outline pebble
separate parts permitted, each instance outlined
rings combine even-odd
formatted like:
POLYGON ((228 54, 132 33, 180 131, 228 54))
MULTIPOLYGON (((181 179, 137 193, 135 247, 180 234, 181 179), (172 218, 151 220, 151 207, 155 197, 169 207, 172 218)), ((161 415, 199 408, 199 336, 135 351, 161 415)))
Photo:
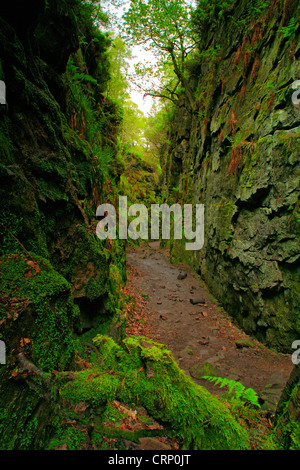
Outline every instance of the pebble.
POLYGON ((177 277, 178 280, 182 280, 186 278, 187 276, 187 274, 185 273, 180 273, 177 277))
POLYGON ((198 298, 194 299, 190 299, 190 303, 192 303, 194 305, 201 303, 201 304, 205 304, 205 299, 201 298, 198 298))

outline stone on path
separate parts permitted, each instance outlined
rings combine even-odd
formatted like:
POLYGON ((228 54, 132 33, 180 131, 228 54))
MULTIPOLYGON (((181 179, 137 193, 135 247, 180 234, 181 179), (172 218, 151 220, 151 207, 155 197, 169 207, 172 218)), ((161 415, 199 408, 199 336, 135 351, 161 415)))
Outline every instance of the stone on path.
POLYGON ((194 305, 199 304, 204 304, 206 303, 204 298, 198 298, 194 299, 190 299, 190 303, 194 305))
POLYGON ((235 343, 237 348, 240 349, 245 347, 246 348, 254 348, 255 345, 254 345, 253 341, 252 341, 248 338, 244 339, 237 339, 235 343))
POLYGON ((178 280, 184 280, 187 276, 187 274, 185 273, 180 273, 177 277, 178 280))

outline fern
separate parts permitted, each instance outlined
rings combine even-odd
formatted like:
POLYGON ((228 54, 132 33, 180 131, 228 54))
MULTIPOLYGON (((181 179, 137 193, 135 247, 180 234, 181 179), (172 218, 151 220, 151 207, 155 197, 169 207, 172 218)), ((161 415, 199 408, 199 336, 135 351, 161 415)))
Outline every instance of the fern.
POLYGON ((228 389, 228 399, 232 396, 237 399, 244 403, 248 402, 255 406, 260 407, 257 393, 251 388, 247 388, 241 383, 237 381, 225 378, 212 376, 203 376, 202 378, 211 382, 214 382, 214 385, 219 385, 220 388, 227 387, 228 389))
POLYGON ((297 21, 295 18, 291 18, 291 19, 286 27, 280 28, 278 32, 283 33, 283 38, 289 38, 292 36, 293 36, 297 29, 298 25, 297 21))

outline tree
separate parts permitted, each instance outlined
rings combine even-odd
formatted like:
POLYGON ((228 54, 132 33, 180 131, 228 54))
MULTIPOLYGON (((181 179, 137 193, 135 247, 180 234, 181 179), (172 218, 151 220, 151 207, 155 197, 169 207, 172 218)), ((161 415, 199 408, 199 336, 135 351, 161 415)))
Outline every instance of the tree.
POLYGON ((131 57, 131 52, 123 40, 119 37, 114 37, 112 41, 108 54, 110 66, 110 79, 107 85, 107 96, 116 103, 122 116, 122 121, 119 127, 119 135, 125 149, 129 151, 139 150, 143 149, 144 139, 143 135, 146 124, 146 118, 143 113, 139 110, 137 105, 131 100, 129 90, 129 84, 127 78, 129 64, 128 61, 131 57))
MULTIPOLYGON (((185 69, 186 59, 189 53, 195 49, 197 45, 193 35, 193 29, 191 21, 191 5, 184 0, 132 0, 128 11, 124 14, 123 18, 125 23, 124 32, 131 45, 143 45, 144 48, 153 52, 157 60, 157 73, 163 81, 163 89, 151 87, 145 90, 145 94, 167 98, 173 101, 177 98, 180 87, 184 89, 191 105, 193 108, 194 102, 193 95, 186 77, 185 69), (170 67, 174 74, 170 77, 170 67)), ((149 72, 149 68, 141 66, 137 69, 139 74, 149 72)))
POLYGON ((134 152, 139 151, 143 153, 144 149, 144 132, 146 125, 147 120, 144 114, 139 110, 137 105, 133 101, 127 100, 124 104, 124 116, 122 126, 121 135, 124 146, 128 151, 134 152))
POLYGON ((147 154, 152 161, 158 161, 161 154, 164 148, 164 144, 168 144, 169 133, 171 130, 171 124, 173 116, 174 110, 174 105, 170 102, 165 102, 164 105, 152 110, 152 114, 148 117, 147 121, 147 125, 144 134, 146 139, 148 143, 147 154))
POLYGON ((123 40, 119 37, 114 37, 112 40, 110 50, 109 48, 108 54, 110 66, 109 73, 110 71, 110 79, 107 85, 107 96, 117 102, 124 103, 124 101, 130 98, 128 91, 129 84, 127 78, 128 69, 129 65, 127 60, 131 58, 131 52, 128 47, 123 40))

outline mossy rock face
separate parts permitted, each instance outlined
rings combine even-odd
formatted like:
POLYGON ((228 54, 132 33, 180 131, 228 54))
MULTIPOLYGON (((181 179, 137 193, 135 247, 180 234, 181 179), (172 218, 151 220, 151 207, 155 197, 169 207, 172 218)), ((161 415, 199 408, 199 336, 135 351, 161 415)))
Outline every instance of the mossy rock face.
POLYGON ((29 394, 28 392, 29 388, 25 382, 14 382, 12 378, 8 381, 3 380, 3 376, 1 373, 0 382, 1 389, 6 391, 1 393, 0 406, 0 450, 31 450, 33 449, 44 450, 45 442, 48 442, 53 432, 52 423, 55 418, 57 411, 55 404, 50 402, 42 393, 42 388, 38 391, 31 389, 29 394))
POLYGON ((14 361, 17 353, 20 349, 22 340, 27 339, 27 344, 31 343, 32 351, 31 358, 35 364, 46 372, 56 369, 64 369, 72 361, 74 350, 72 332, 74 322, 78 315, 78 309, 72 299, 70 285, 60 274, 56 272, 48 261, 36 255, 29 256, 18 253, 13 255, 4 256, 0 257, 1 300, 2 299, 0 312, 1 324, 1 337, 5 342, 7 346, 9 362, 14 361))
POLYGON ((108 72, 106 51, 109 41, 93 24, 92 7, 77 0, 72 5, 69 0, 62 1, 59 5, 55 1, 43 2, 32 0, 28 5, 28 9, 36 7, 25 41, 22 18, 7 12, 5 21, 1 18, 0 44, 1 66, 1 77, 7 85, 7 106, 0 106, 0 140, 2 149, 0 169, 0 196, 2 204, 0 210, 0 254, 7 254, 31 252, 49 261, 55 270, 70 284, 72 296, 83 309, 83 317, 90 306, 96 316, 106 313, 113 315, 112 300, 106 310, 106 304, 112 296, 109 275, 111 262, 117 263, 124 281, 123 271, 120 261, 124 255, 124 246, 120 243, 110 247, 96 237, 95 222, 96 207, 100 200, 107 197, 103 190, 104 182, 108 184, 112 198, 115 190, 114 179, 105 173, 95 154, 102 154, 105 148, 112 157, 117 153, 114 139, 117 123, 117 109, 107 98, 105 102, 100 94, 108 72), (85 58, 80 48, 80 41, 85 33, 91 46, 91 52, 85 58), (85 70, 90 82, 75 79, 80 69, 85 70), (66 41, 57 49, 63 37, 66 41), (78 121, 74 121, 74 115, 78 116, 78 121), (101 62, 101 72, 98 66, 101 62))
POLYGON ((56 379, 60 392, 60 398, 71 406, 84 402, 93 414, 107 403, 117 400, 130 406, 142 406, 156 420, 173 429, 177 438, 181 441, 183 449, 248 449, 248 434, 233 417, 225 406, 205 389, 195 384, 190 377, 186 376, 176 363, 171 354, 164 346, 142 337, 131 337, 124 339, 122 347, 117 345, 111 338, 104 336, 97 336, 94 340, 99 356, 98 364, 92 368, 73 374, 71 381, 67 381, 65 373, 57 374, 56 379), (152 374, 147 376, 147 366, 151 368, 152 374), (202 423, 209 422, 207 426, 202 423))
POLYGON ((52 258, 53 264, 71 285, 72 296, 79 306, 81 305, 84 313, 84 310, 95 310, 94 315, 106 314, 105 303, 108 296, 109 272, 110 266, 113 256, 101 241, 96 238, 95 234, 87 231, 85 226, 78 224, 57 235, 58 240, 57 244, 60 248, 60 253, 52 258), (98 301, 99 307, 95 307, 98 301), (63 257, 63 264, 60 262, 63 257))
POLYGON ((121 316, 122 300, 120 293, 125 278, 124 244, 117 242, 109 244, 101 241, 96 237, 96 208, 104 198, 110 201, 115 197, 117 176, 114 159, 117 153, 116 131, 119 121, 117 106, 103 95, 108 78, 107 50, 110 40, 94 23, 93 6, 79 0, 46 1, 32 0, 17 10, 9 5, 0 19, 0 79, 6 83, 6 105, 0 105, 0 136, 1 152, 0 175, 0 324, 1 328, 0 339, 6 343, 7 364, 0 367, 0 386, 5 392, 0 395, 0 447, 4 449, 19 448, 43 448, 58 410, 41 376, 49 378, 52 371, 63 371, 74 365, 76 333, 93 327, 95 318, 101 323, 103 312, 108 319, 121 316), (41 370, 40 380, 20 373, 19 352, 41 370), (111 169, 105 159, 108 154, 112 161, 111 169))
POLYGON ((298 2, 288 2, 288 6, 268 1, 258 9, 245 0, 240 0, 230 12, 211 11, 211 20, 201 25, 200 59, 195 59, 196 74, 189 76, 195 99, 195 108, 191 113, 189 103, 183 93, 171 125, 169 149, 165 149, 162 165, 166 173, 165 178, 168 195, 172 199, 172 187, 179 188, 177 203, 205 204, 205 240, 203 249, 190 253, 184 250, 182 241, 170 241, 171 260, 187 262, 197 270, 214 296, 248 334, 269 346, 289 354, 291 343, 299 337, 298 307, 299 303, 299 157, 300 146, 299 109, 292 102, 292 82, 297 80, 299 45, 299 29, 284 37, 280 29, 288 23, 285 13, 288 9, 290 19, 299 17, 298 2), (217 61, 212 58, 218 47, 220 53, 217 61), (172 169, 168 165, 172 160, 172 169))
POLYGON ((275 418, 275 423, 273 435, 273 440, 276 447, 285 450, 299 450, 300 446, 300 368, 298 363, 292 371, 288 381, 283 391, 277 407, 275 418))
POLYGON ((78 309, 71 298, 71 288, 68 282, 57 272, 53 268, 47 260, 33 254, 29 256, 17 253, 11 255, 1 256, 0 261, 0 290, 1 302, 0 306, 1 340, 5 342, 6 348, 6 365, 1 365, 0 374, 0 387, 2 391, 0 397, 0 448, 4 450, 23 448, 21 449, 43 448, 44 442, 49 438, 52 420, 55 415, 55 404, 49 400, 50 391, 41 378, 28 375, 28 371, 23 373, 17 356, 21 353, 45 373, 50 373, 53 369, 63 370, 72 363, 75 351, 72 333, 74 321, 78 315, 78 309))

